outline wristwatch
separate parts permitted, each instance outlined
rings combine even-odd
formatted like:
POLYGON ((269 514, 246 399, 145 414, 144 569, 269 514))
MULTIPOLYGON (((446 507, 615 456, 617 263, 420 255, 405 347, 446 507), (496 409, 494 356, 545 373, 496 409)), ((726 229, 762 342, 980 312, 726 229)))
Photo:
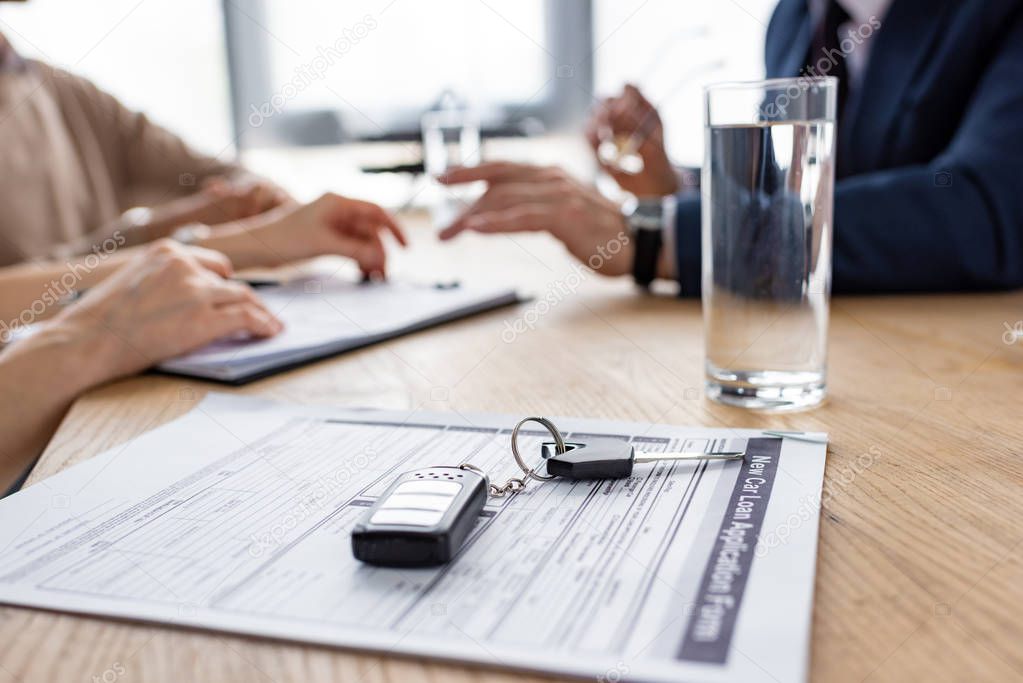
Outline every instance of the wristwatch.
POLYGON ((634 243, 634 260, 632 272, 635 283, 644 288, 648 288, 657 275, 657 267, 664 247, 665 217, 665 202, 667 198, 640 198, 622 208, 634 243))

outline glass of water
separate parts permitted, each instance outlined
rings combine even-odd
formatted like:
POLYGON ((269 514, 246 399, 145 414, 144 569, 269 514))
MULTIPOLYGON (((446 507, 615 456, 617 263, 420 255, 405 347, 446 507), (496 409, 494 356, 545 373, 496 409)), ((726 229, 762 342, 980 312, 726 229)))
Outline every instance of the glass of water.
POLYGON ((802 78, 719 84, 706 87, 705 161, 702 172, 702 291, 705 334, 705 366, 708 397, 725 404, 771 411, 797 410, 818 405, 825 397, 832 244, 832 219, 837 78, 802 78))
MULTIPOLYGON (((425 113, 421 118, 424 170, 431 180, 455 167, 479 165, 480 159, 480 131, 478 117, 470 110, 451 107, 425 113)), ((433 181, 432 194, 429 202, 432 220, 435 227, 441 229, 451 224, 479 193, 479 188, 472 186, 445 186, 433 181)))

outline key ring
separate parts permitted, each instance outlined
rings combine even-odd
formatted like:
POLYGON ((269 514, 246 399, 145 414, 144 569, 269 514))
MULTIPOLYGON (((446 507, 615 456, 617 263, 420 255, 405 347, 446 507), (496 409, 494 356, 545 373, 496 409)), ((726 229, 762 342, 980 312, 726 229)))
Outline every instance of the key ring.
POLYGON ((557 427, 547 418, 535 416, 525 418, 519 421, 514 427, 511 434, 511 451, 517 464, 523 473, 523 478, 510 478, 502 485, 490 484, 485 472, 479 468, 469 463, 462 463, 459 468, 481 475, 487 483, 488 492, 490 496, 499 498, 509 493, 514 494, 524 489, 529 478, 539 481, 546 481, 557 478, 553 475, 541 475, 537 473, 535 467, 531 468, 527 466, 519 451, 517 442, 520 429, 527 423, 535 422, 546 428, 554 440, 556 453, 561 454, 567 451, 564 439, 557 427))
POLYGON ((535 422, 547 429, 555 442, 556 453, 560 455, 567 451, 564 439, 556 426, 547 418, 535 416, 522 419, 514 427, 511 434, 511 450, 517 464, 523 472, 525 477, 534 479, 538 481, 546 481, 554 479, 554 475, 540 475, 536 473, 536 467, 531 468, 526 465, 519 452, 517 441, 519 432, 522 426, 530 422, 535 422))

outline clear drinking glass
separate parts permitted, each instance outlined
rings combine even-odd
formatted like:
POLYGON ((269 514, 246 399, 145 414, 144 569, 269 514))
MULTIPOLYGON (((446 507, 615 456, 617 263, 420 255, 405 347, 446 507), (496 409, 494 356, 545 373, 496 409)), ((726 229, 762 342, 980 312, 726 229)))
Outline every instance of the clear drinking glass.
MULTIPOLYGON (((472 110, 457 108, 446 108, 428 112, 421 116, 424 170, 431 179, 457 166, 474 166, 479 164, 481 143, 479 122, 472 110)), ((470 186, 447 186, 433 183, 430 205, 431 217, 435 227, 444 228, 454 220, 478 192, 478 188, 470 186)))
POLYGON ((755 409, 790 410, 817 406, 826 394, 826 358, 831 274, 835 128, 837 78, 791 78, 757 82, 716 84, 706 88, 705 161, 702 172, 702 291, 705 334, 705 366, 708 397, 722 403, 755 409))

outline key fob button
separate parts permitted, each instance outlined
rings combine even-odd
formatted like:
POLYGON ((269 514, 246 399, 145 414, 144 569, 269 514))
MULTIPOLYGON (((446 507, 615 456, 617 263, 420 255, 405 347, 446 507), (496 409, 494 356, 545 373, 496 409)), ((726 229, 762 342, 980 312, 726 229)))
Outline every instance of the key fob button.
POLYGON ((454 496, 421 494, 409 494, 397 492, 380 503, 380 509, 411 509, 444 512, 449 508, 454 500, 454 496))
POLYGON ((407 481, 402 483, 394 490, 392 494, 429 494, 449 496, 454 496, 462 489, 462 484, 457 482, 447 481, 407 481))
POLYGON ((417 526, 426 527, 435 525, 443 518, 443 512, 438 512, 423 510, 397 509, 380 509, 374 513, 369 520, 370 524, 387 525, 417 526))

